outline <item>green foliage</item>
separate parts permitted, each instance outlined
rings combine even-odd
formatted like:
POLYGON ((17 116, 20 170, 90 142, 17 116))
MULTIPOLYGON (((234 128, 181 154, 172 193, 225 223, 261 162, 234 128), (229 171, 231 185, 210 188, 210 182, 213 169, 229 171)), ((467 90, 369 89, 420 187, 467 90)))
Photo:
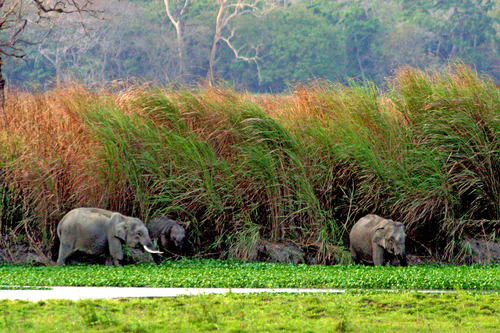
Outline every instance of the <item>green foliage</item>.
POLYGON ((170 95, 158 89, 132 100, 132 106, 137 112, 131 115, 123 114, 116 105, 103 103, 95 106, 94 110, 83 114, 95 138, 103 144, 100 153, 101 166, 98 171, 105 182, 104 187, 109 196, 107 206, 112 209, 147 218, 154 214, 170 214, 192 222, 189 240, 192 247, 197 248, 197 254, 214 249, 221 251, 238 242, 245 241, 233 236, 236 230, 244 234, 247 226, 258 225, 263 227, 259 234, 270 240, 277 241, 284 239, 300 240, 305 234, 323 244, 340 244, 339 234, 332 233, 317 235, 315 228, 325 229, 331 223, 316 196, 302 160, 303 153, 296 138, 281 124, 255 105, 239 99, 229 91, 216 97, 220 99, 218 104, 187 92, 170 95), (227 144, 221 147, 218 142, 211 142, 210 137, 225 132, 231 134, 227 144))
MULTIPOLYGON (((305 86, 286 96, 242 95, 227 85, 193 90, 172 90, 138 86, 116 94, 72 92, 52 103, 50 98, 26 94, 10 117, 15 120, 4 131, 5 150, 0 165, 10 165, 5 171, 3 210, 10 230, 20 222, 19 215, 28 222, 32 234, 54 235, 56 226, 63 214, 76 206, 98 206, 147 220, 154 215, 167 214, 189 225, 185 255, 226 257, 239 253, 241 258, 254 259, 264 243, 292 243, 303 251, 307 263, 345 263, 349 230, 357 219, 370 212, 404 222, 407 228, 409 254, 433 254, 459 263, 473 262, 474 251, 480 257, 482 249, 468 249, 472 239, 496 243, 500 212, 499 131, 500 91, 494 81, 461 64, 455 64, 444 73, 428 73, 409 68, 399 73, 384 92, 371 83, 342 85, 321 81, 305 86)), ((492 256, 481 260, 485 262, 497 260, 492 256)))
POLYGON ((136 201, 132 203, 132 207, 115 207, 120 210, 126 209, 137 210, 147 215, 150 210, 156 207, 170 207, 165 213, 183 213, 196 215, 195 207, 185 206, 182 202, 193 203, 200 206, 217 204, 218 196, 223 194, 214 189, 213 175, 219 167, 213 149, 188 129, 187 120, 176 105, 160 92, 153 92, 149 96, 137 99, 134 103, 144 110, 144 118, 138 115, 126 116, 112 105, 103 109, 99 107, 95 113, 86 114, 90 126, 99 140, 104 144, 101 158, 105 161, 102 172, 112 188, 124 187, 132 189, 136 201), (124 179, 127 183, 123 184, 124 179))
POLYGON ((446 266, 372 267, 356 265, 335 265, 331 266, 258 263, 245 263, 238 261, 206 260, 182 260, 173 262, 168 260, 157 266, 152 264, 132 265, 121 267, 90 265, 82 265, 58 267, 52 266, 40 267, 0 265, 0 272, 3 285, 24 286, 96 286, 139 287, 185 287, 208 288, 328 288, 417 290, 428 289, 453 290, 480 290, 487 291, 500 289, 499 265, 483 266, 446 266))
MULTIPOLYGON (((405 0, 337 1, 281 1, 258 17, 247 13, 231 20, 222 32, 222 37, 228 38, 244 59, 235 57, 234 53, 223 41, 219 42, 216 63, 216 77, 230 82, 239 89, 248 89, 254 92, 281 92, 298 83, 304 83, 316 78, 344 82, 357 78, 382 84, 402 66, 409 65, 421 68, 444 68, 450 61, 463 60, 498 80, 498 5, 492 0, 422 1, 405 0)), ((52 81, 62 82, 75 77, 90 85, 105 85, 108 81, 137 79, 161 83, 196 83, 207 75, 209 54, 214 40, 216 19, 219 7, 215 1, 203 0, 191 1, 182 19, 186 71, 181 74, 177 46, 176 31, 166 15, 163 2, 149 1, 115 1, 102 4, 107 21, 85 20, 86 34, 82 33, 81 24, 62 20, 59 28, 54 28, 45 40, 42 32, 30 32, 29 39, 44 41, 34 47, 26 46, 26 58, 18 63, 5 58, 5 69, 9 82, 22 86, 50 86, 52 81)))
POLYGON ((385 332, 390 331, 468 331, 472 328, 479 331, 493 332, 499 326, 498 313, 500 298, 498 294, 461 293, 441 295, 410 292, 388 293, 361 292, 344 294, 272 294, 268 293, 244 295, 237 294, 186 296, 168 298, 150 299, 88 300, 74 302, 59 300, 40 301, 36 303, 5 300, 0 301, 1 312, 0 332, 23 331, 37 332, 52 331, 69 331, 74 332, 103 331, 137 332, 172 331, 204 332, 214 330, 229 332, 263 331, 267 332, 286 331, 315 332, 322 331, 336 332, 355 331, 385 332))
MULTIPOLYGON (((498 148, 494 133, 498 132, 498 124, 491 112, 499 105, 498 90, 493 82, 486 78, 482 81, 474 72, 460 71, 450 77, 438 76, 437 81, 430 85, 421 81, 416 73, 403 78, 402 94, 412 96, 416 91, 418 96, 420 87, 426 86, 424 95, 417 98, 421 100, 427 100, 426 106, 408 114, 413 130, 413 140, 420 143, 413 150, 415 161, 425 156, 429 150, 433 150, 433 161, 429 160, 425 169, 430 172, 429 176, 443 184, 437 187, 443 190, 447 207, 454 207, 453 217, 459 217, 463 214, 471 214, 478 217, 487 212, 487 218, 497 219, 498 214, 497 201, 498 185, 495 180, 499 176, 488 177, 488 181, 484 176, 496 174, 495 168, 498 148), (458 82, 469 82, 469 84, 458 84, 458 82)), ((410 107, 415 99, 404 97, 410 107)))
POLYGON ((0 182, 0 232, 5 234, 9 232, 9 230, 15 229, 18 225, 23 219, 23 213, 22 200, 18 196, 18 192, 4 183, 5 182, 0 182))
POLYGON ((329 25, 325 19, 315 14, 311 10, 297 5, 293 10, 275 11, 264 18, 262 24, 256 25, 261 27, 257 36, 263 45, 265 55, 265 61, 261 66, 261 80, 258 87, 260 91, 280 92, 286 85, 295 84, 318 78, 331 78, 340 77, 346 73, 342 70, 346 63, 346 56, 343 51, 344 43, 340 29, 334 26, 329 25), (265 39, 263 44, 262 35, 265 39))
MULTIPOLYGON (((455 224, 457 220, 497 220, 498 188, 497 162, 498 143, 497 139, 498 123, 494 115, 498 109, 498 88, 490 79, 481 77, 461 65, 455 65, 453 72, 432 76, 416 70, 405 71, 395 82, 394 91, 382 96, 373 85, 358 85, 354 83, 349 87, 325 85, 315 91, 317 98, 311 109, 318 107, 321 117, 296 124, 297 128, 305 128, 306 135, 316 153, 318 160, 309 162, 321 166, 325 161, 350 171, 338 178, 344 188, 349 188, 348 178, 356 178, 353 186, 355 206, 343 210, 343 214, 353 211, 368 213, 372 211, 384 211, 383 215, 394 216, 396 211, 400 214, 397 218, 402 220, 419 235, 419 229, 431 228, 428 223, 434 221, 442 221, 443 228, 450 228, 446 221, 455 224)), ((470 231, 471 237, 478 231, 470 231)), ((347 204, 345 197, 342 205, 347 204)))
POLYGON ((432 3, 423 1, 402 1, 406 16, 409 21, 418 23, 422 27, 426 27, 430 37, 424 41, 426 50, 441 60, 448 61, 458 59, 472 63, 480 70, 488 71, 492 58, 490 46, 499 43, 495 26, 499 19, 490 14, 495 5, 493 1, 465 1, 461 1, 440 1, 432 3))

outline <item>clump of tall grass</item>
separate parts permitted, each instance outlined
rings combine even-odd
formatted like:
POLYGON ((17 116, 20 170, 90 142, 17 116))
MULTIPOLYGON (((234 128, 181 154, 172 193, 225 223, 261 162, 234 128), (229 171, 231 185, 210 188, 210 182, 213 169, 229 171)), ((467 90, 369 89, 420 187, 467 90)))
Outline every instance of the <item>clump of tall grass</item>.
POLYGON ((412 110, 410 98, 404 97, 399 100, 405 105, 406 117, 410 123, 411 135, 413 143, 411 152, 416 165, 420 164, 419 173, 427 182, 420 202, 431 202, 431 210, 426 219, 423 215, 420 221, 437 223, 436 229, 447 234, 448 256, 456 252, 459 235, 468 228, 471 237, 484 236, 498 228, 500 195, 500 149, 499 130, 500 90, 493 80, 487 77, 483 77, 462 64, 456 64, 447 73, 434 73, 425 77, 413 70, 408 70, 398 76, 398 86, 403 96, 410 96, 416 85, 423 86, 419 81, 427 81, 427 96, 420 96, 426 103, 418 110, 412 110), (479 229, 471 227, 476 225, 478 220, 484 220, 482 233, 478 234, 479 229))
POLYGON ((174 90, 156 87, 136 86, 117 92, 91 92, 77 85, 38 93, 15 92, 9 96, 6 121, 0 130, 2 192, 9 196, 0 208, 3 217, 11 207, 16 207, 16 214, 9 215, 8 229, 22 223, 26 230, 48 244, 52 241, 57 223, 64 213, 77 206, 96 206, 147 219, 158 214, 166 214, 188 223, 188 254, 206 256, 235 256, 244 259, 255 258, 256 247, 265 242, 293 242, 304 251, 310 263, 331 263, 344 261, 348 232, 355 220, 367 213, 374 213, 406 222, 410 251, 438 253, 449 259, 459 252, 464 239, 481 235, 494 240, 500 214, 499 133, 500 90, 490 78, 480 76, 468 67, 458 64, 444 72, 434 73, 407 68, 397 73, 384 92, 371 84, 360 85, 353 82, 347 85, 322 82, 298 87, 287 96, 258 96, 239 93, 226 86, 174 90))
MULTIPOLYGON (((500 90, 491 79, 481 76, 461 63, 441 73, 428 73, 408 68, 398 73, 388 91, 382 92, 372 85, 356 85, 346 86, 321 83, 315 86, 303 88, 296 93, 293 111, 297 113, 296 121, 290 125, 308 144, 303 147, 310 147, 308 167, 313 169, 330 167, 336 178, 321 179, 320 184, 337 184, 336 199, 342 198, 337 205, 336 216, 343 216, 347 226, 353 222, 349 217, 359 217, 370 212, 399 219, 407 224, 412 244, 439 244, 449 260, 459 251, 460 238, 469 237, 495 237, 494 230, 498 228, 499 179, 498 118, 500 90), (478 220, 483 221, 481 234, 477 224, 478 220)), ((319 171, 320 177, 328 174, 319 171)))
MULTIPOLYGON (((51 91, 30 93, 19 91, 9 91, 6 108, 7 117, 1 127, 1 152, 0 166, 2 186, 9 194, 9 201, 17 207, 19 218, 12 226, 16 229, 24 229, 33 233, 35 237, 42 237, 47 244, 53 237, 54 227, 53 222, 74 205, 99 205, 100 201, 95 195, 98 191, 96 175, 92 173, 92 168, 89 164, 97 143, 89 137, 81 118, 74 108, 84 105, 96 97, 87 90, 78 86, 51 91)), ((4 216, 11 209, 11 205, 1 207, 4 216)))
MULTIPOLYGON (((132 93, 126 108, 136 110, 124 113, 114 104, 105 108, 101 105, 92 112, 86 112, 87 123, 103 146, 100 159, 104 161, 102 173, 119 188, 130 188, 134 194, 131 213, 146 218, 154 214, 168 214, 190 221, 190 237, 193 247, 207 251, 226 251, 230 249, 244 258, 250 249, 245 249, 249 243, 245 235, 277 242, 287 240, 302 243, 307 235, 307 242, 316 243, 323 235, 317 227, 326 221, 307 177, 301 158, 301 149, 296 140, 277 120, 272 118, 256 105, 235 92, 227 89, 208 89, 196 92, 184 91, 171 92, 158 89, 132 93)), ((338 245, 340 240, 324 238, 321 242, 332 242, 338 245)), ((123 211, 126 207, 116 207, 123 211)))

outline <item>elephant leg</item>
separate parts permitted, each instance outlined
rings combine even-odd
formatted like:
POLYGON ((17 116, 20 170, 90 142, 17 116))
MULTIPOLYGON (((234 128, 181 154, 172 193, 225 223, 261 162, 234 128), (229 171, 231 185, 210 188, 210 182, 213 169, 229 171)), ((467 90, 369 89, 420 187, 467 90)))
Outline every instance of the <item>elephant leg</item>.
POLYGON ((384 265, 391 265, 396 266, 396 256, 390 253, 386 252, 384 252, 384 265))
POLYGON ((406 254, 403 254, 399 256, 399 262, 400 266, 406 267, 408 265, 407 261, 406 254))
POLYGON ((114 264, 113 258, 108 256, 107 256, 104 263, 106 267, 107 266, 113 266, 114 264))
POLYGON ((373 258, 373 262, 374 266, 380 265, 384 265, 385 263, 384 253, 385 251, 383 248, 378 245, 375 245, 374 243, 372 253, 373 258))
POLYGON ((66 263, 66 259, 73 253, 73 251, 70 246, 66 245, 65 245, 61 242, 60 244, 58 256, 58 261, 57 259, 56 265, 58 265, 60 266, 65 264, 66 263))
POLYGON ((110 237, 112 238, 108 240, 109 244, 109 252, 111 256, 113 259, 113 264, 116 266, 121 266, 121 262, 124 258, 124 254, 122 245, 120 241, 120 240, 115 237, 110 237))
POLYGON ((353 260, 355 264, 359 264, 360 263, 360 259, 358 253, 352 248, 354 247, 350 247, 350 252, 353 260))

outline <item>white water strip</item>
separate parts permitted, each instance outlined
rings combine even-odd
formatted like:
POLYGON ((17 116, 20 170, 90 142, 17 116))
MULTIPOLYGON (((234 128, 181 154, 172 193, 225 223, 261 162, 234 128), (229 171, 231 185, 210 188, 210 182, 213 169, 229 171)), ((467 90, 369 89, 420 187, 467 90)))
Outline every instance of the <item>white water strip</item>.
MULTIPOLYGON (((346 292, 346 289, 325 289, 293 288, 190 288, 160 288, 138 287, 48 287, 47 289, 41 290, 29 290, 25 289, 9 290, 0 290, 0 299, 23 300, 35 302, 42 300, 55 299, 77 300, 88 299, 106 299, 129 298, 142 298, 173 297, 183 295, 218 294, 235 293, 239 294, 258 293, 332 293, 336 294, 346 292)), ((429 293, 452 293, 457 291, 423 290, 412 292, 429 293)), ((375 290, 386 292, 396 292, 399 290, 375 290)))
POLYGON ((44 290, 0 290, 0 299, 23 300, 36 302, 41 300, 54 299, 81 300, 82 299, 109 299, 137 297, 149 298, 160 297, 173 297, 183 295, 218 294, 235 293, 241 294, 246 293, 309 293, 344 293, 345 289, 312 289, 278 288, 274 289, 268 288, 161 288, 129 287, 125 288, 119 287, 50 287, 50 289, 44 290))

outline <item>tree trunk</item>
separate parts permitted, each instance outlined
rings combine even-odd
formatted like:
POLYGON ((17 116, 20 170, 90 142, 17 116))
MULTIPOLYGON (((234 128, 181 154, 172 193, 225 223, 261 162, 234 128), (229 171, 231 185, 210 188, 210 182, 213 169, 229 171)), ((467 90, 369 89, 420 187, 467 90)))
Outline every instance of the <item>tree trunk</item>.
POLYGON ((1 56, 0 57, 0 105, 1 121, 3 125, 5 125, 7 121, 7 119, 5 111, 5 79, 4 79, 2 70, 3 60, 1 56))
POLYGON ((212 84, 214 77, 214 65, 216 52, 217 46, 219 40, 216 38, 214 38, 214 40, 210 56, 209 63, 209 69, 207 77, 208 79, 209 84, 212 84))
POLYGON ((356 52, 356 56, 359 68, 360 69, 362 78, 365 83, 366 81, 366 79, 363 66, 362 63, 360 55, 358 42, 357 35, 356 33, 355 38, 356 52))
POLYGON ((220 4, 219 12, 217 16, 216 23, 216 28, 211 52, 209 62, 209 69, 207 77, 208 77, 209 84, 212 84, 214 79, 214 68, 215 58, 219 41, 220 41, 221 35, 221 22, 223 15, 225 7, 225 1, 222 1, 220 4))
POLYGON ((179 64, 180 76, 182 77, 186 72, 184 50, 183 28, 180 21, 179 22, 179 27, 177 30, 177 40, 178 54, 180 63, 179 64))
POLYGON ((186 9, 189 4, 189 0, 184 0, 183 6, 179 0, 175 1, 174 8, 175 6, 175 13, 172 13, 170 9, 170 4, 169 0, 164 0, 165 8, 168 17, 171 22, 176 30, 177 44, 177 49, 179 60, 179 73, 178 77, 182 80, 184 75, 186 72, 185 60, 184 27, 183 16, 186 9))

